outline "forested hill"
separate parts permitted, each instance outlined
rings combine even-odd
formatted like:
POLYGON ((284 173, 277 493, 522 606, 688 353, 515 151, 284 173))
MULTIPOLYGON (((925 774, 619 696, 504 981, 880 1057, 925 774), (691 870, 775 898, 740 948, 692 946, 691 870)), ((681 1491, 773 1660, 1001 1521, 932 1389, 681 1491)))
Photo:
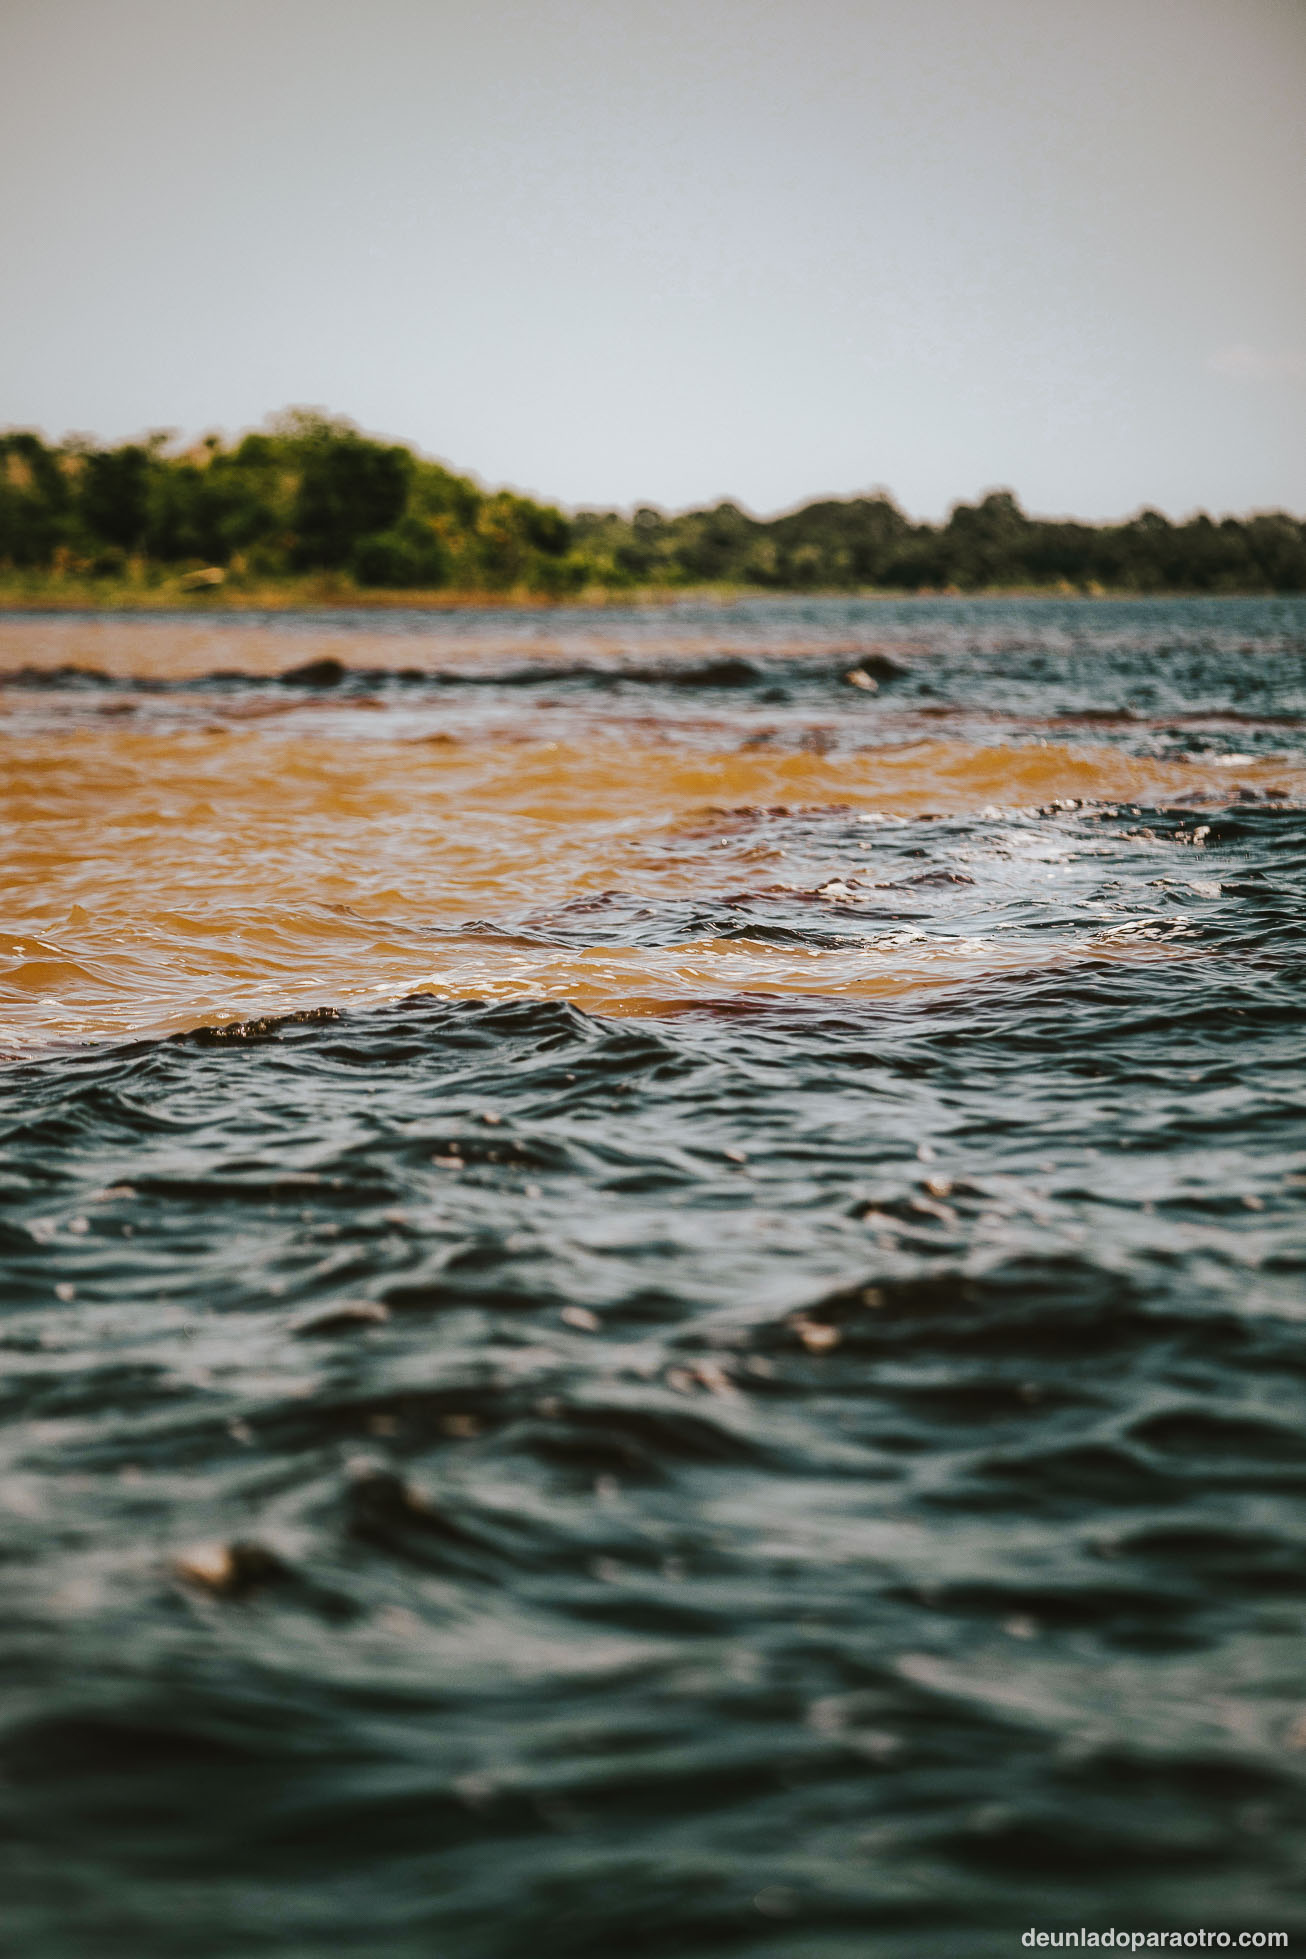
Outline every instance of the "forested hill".
POLYGON ((0 592, 47 594, 64 585, 140 592, 252 590, 284 582, 339 596, 358 590, 496 592, 559 597, 589 589, 674 588, 718 584, 775 590, 967 591, 998 587, 1151 592, 1306 592, 1306 523, 1282 512, 1216 521, 1202 514, 1177 525, 1150 509, 1120 524, 1031 519, 1006 490, 954 508, 943 525, 914 524, 885 495, 815 502, 771 520, 754 519, 731 503, 670 517, 657 510, 564 512, 506 491, 492 492, 403 446, 368 439, 347 422, 294 409, 231 445, 214 436, 180 452, 163 435, 109 449, 74 439, 54 446, 28 430, 0 434, 0 592))

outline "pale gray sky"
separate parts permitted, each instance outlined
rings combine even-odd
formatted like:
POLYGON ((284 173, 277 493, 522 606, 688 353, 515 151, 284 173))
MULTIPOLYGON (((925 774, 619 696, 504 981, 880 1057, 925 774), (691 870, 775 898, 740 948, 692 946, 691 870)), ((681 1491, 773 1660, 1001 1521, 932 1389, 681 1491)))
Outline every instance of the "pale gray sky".
POLYGON ((153 426, 238 429, 289 403, 320 403, 481 475, 571 502, 685 504, 729 494, 759 511, 881 483, 920 516, 1001 483, 1037 511, 1115 516, 1150 501, 1172 512, 1306 506, 1306 3, 1298 0, 471 0, 0 0, 0 421, 120 437, 153 426))

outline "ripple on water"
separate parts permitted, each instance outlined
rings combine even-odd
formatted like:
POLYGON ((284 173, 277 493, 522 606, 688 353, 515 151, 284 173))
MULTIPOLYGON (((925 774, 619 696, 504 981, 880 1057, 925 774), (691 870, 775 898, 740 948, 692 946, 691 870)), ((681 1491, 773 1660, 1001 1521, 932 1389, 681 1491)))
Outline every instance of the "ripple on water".
POLYGON ((837 602, 624 615, 232 624, 0 622, 14 710, 3 777, 11 940, 0 1122, 0 1547, 6 1578, 0 1796, 6 1916, 22 1952, 459 1956, 999 1954, 1029 1925, 1298 1928, 1306 1816, 1304 1268, 1301 605, 861 605, 837 602))

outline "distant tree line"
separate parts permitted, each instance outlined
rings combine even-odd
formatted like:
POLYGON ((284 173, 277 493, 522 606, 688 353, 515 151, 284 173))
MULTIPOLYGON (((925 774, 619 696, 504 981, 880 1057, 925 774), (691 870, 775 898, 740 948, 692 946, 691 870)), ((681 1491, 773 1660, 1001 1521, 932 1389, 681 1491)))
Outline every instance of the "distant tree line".
POLYGON ((632 514, 585 509, 569 520, 558 508, 504 491, 492 492, 403 446, 369 439, 348 423, 313 411, 291 410, 230 446, 213 436, 179 452, 164 433, 109 449, 74 439, 53 446, 31 431, 0 433, 0 568, 17 573, 142 580, 208 568, 251 584, 322 572, 354 586, 403 590, 527 591, 560 597, 588 586, 673 588, 715 583, 775 590, 969 591, 995 587, 1162 592, 1306 592, 1306 523, 1282 512, 1216 521, 1203 514, 1177 525, 1151 509, 1117 525, 1031 519, 1007 490, 955 507, 941 525, 913 524, 886 495, 815 502, 774 519, 756 520, 729 502, 675 516, 645 506, 632 514))
POLYGON ((662 583, 723 581, 778 590, 848 590, 867 587, 915 592, 1017 587, 1140 592, 1306 592, 1306 523, 1280 512, 1218 522, 1203 514, 1177 525, 1150 509, 1124 523, 1101 525, 1030 518, 1009 491, 997 491, 973 505, 958 503, 942 525, 913 524, 886 495, 816 502, 771 520, 755 520, 730 503, 669 518, 647 507, 628 519, 616 513, 580 513, 573 525, 576 548, 589 556, 613 582, 662 583))

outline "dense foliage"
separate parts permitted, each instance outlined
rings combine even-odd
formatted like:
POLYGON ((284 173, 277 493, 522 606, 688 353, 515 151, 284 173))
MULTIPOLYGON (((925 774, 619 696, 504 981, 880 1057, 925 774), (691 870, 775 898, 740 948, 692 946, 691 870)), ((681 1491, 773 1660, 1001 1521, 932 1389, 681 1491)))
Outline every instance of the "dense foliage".
POLYGON ((585 567, 569 559, 570 525, 558 510, 506 492, 493 493, 402 446, 369 440, 346 422, 294 410, 230 447, 211 436, 185 453, 170 452, 165 435, 107 450, 74 440, 50 448, 33 432, 0 434, 0 563, 16 569, 111 575, 153 567, 222 568, 235 577, 261 581, 303 572, 334 572, 367 587, 569 590, 584 582, 585 567))
POLYGON ((492 492, 405 447, 368 439, 347 422, 295 409, 228 447, 214 436, 178 453, 163 434, 108 450, 74 439, 52 447, 28 430, 0 434, 0 567, 21 574, 153 580, 215 568, 235 583, 330 573, 341 585, 408 590, 522 591, 561 596, 585 587, 682 586, 721 582, 777 590, 882 588, 906 591, 1022 587, 1082 590, 1257 592, 1306 591, 1306 523, 1280 512, 1218 522, 1203 514, 1177 525, 1151 509, 1119 525, 1030 519, 1006 490, 954 507, 944 525, 914 524, 885 495, 816 502, 771 520, 756 520, 729 503, 672 517, 647 507, 632 514, 584 510, 570 521, 557 509, 508 492, 492 492))

